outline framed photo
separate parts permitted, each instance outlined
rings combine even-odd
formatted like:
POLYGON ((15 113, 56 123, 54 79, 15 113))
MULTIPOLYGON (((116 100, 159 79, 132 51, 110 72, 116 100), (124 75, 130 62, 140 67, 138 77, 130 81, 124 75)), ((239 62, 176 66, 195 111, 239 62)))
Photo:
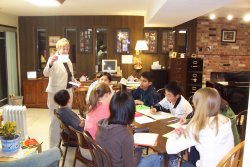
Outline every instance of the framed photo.
POLYGON ((157 53, 157 30, 153 30, 145 29, 144 30, 143 34, 144 38, 145 39, 149 49, 148 51, 143 51, 143 53, 157 53))
POLYGON ((222 30, 221 39, 222 43, 223 42, 235 43, 236 42, 236 38, 237 32, 236 30, 222 30))
POLYGON ((82 28, 79 33, 79 49, 80 53, 92 53, 93 47, 93 29, 91 28, 82 28))
POLYGON ((129 54, 130 50, 130 44, 129 29, 118 29, 117 31, 116 29, 115 39, 116 37, 115 41, 115 45, 116 45, 115 49, 116 53, 125 53, 129 54))
POLYGON ((49 36, 49 46, 56 46, 57 41, 60 39, 60 36, 49 36))

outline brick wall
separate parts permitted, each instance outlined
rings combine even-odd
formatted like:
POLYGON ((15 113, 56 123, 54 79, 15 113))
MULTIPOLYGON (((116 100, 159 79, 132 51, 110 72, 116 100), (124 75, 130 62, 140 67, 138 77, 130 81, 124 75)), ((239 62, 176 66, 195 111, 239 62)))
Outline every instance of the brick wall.
POLYGON ((210 72, 221 72, 242 71, 250 71, 250 23, 245 23, 240 19, 235 18, 231 21, 227 21, 226 18, 219 18, 215 20, 210 20, 204 17, 197 18, 197 37, 196 41, 197 51, 198 56, 204 58, 203 81, 210 80, 210 72), (223 29, 232 30, 237 30, 236 39, 236 43, 229 43, 221 42, 221 34, 223 29))

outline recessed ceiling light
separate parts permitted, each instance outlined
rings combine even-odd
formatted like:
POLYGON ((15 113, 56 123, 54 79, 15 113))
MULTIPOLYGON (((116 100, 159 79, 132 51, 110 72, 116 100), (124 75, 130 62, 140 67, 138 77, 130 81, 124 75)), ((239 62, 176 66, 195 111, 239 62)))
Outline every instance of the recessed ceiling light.
POLYGON ((246 15, 245 15, 243 19, 245 20, 243 21, 249 22, 250 20, 250 15, 248 14, 246 15))
POLYGON ((227 20, 232 20, 233 18, 233 16, 229 14, 227 17, 227 20))
POLYGON ((59 1, 55 0, 26 0, 29 1, 31 3, 32 3, 38 6, 48 6, 46 7, 51 6, 60 6, 61 4, 59 1))
POLYGON ((216 15, 214 14, 210 14, 209 18, 212 20, 214 20, 216 17, 216 15))

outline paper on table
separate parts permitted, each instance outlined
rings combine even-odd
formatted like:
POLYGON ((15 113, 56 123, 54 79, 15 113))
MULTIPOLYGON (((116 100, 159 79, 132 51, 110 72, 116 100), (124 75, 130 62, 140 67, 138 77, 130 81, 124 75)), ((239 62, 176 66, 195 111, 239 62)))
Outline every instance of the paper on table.
POLYGON ((155 120, 146 116, 138 116, 140 117, 135 117, 135 121, 140 124, 149 123, 150 122, 154 122, 155 120))
POLYGON ((166 125, 173 128, 178 128, 182 126, 179 122, 177 122, 175 123, 166 125))
POLYGON ((168 138, 169 138, 169 137, 174 131, 175 130, 172 131, 167 133, 161 136, 168 138))
POLYGON ((170 118, 175 116, 171 115, 173 114, 163 112, 159 111, 161 112, 157 112, 156 114, 151 114, 151 112, 148 116, 152 117, 152 118, 157 120, 170 118))
POLYGON ((162 111, 155 113, 157 114, 151 114, 150 111, 150 107, 148 107, 144 105, 137 105, 136 107, 136 111, 152 118, 156 120, 165 119, 169 118, 174 117, 173 115, 169 113, 161 112, 162 111))
POLYGON ((177 122, 172 124, 166 125, 173 128, 178 128, 183 127, 181 128, 186 128, 186 125, 183 125, 179 123, 181 122, 177 122))
POLYGON ((159 135, 160 134, 152 133, 135 133, 134 136, 134 144, 145 146, 155 146, 157 143, 157 139, 159 135))
POLYGON ((79 83, 74 82, 70 81, 68 83, 75 86, 79 87, 81 84, 79 83))

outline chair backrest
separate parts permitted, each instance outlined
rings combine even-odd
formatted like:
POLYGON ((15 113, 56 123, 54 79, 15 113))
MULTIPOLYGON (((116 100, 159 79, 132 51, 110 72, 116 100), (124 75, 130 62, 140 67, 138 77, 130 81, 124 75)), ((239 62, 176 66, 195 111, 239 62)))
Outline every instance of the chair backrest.
POLYGON ((243 157, 244 145, 245 141, 243 141, 237 145, 226 154, 223 158, 218 164, 217 167, 242 167, 243 157))
POLYGON ((78 142, 78 146, 85 149, 89 149, 89 147, 86 140, 85 139, 82 132, 79 131, 75 129, 71 126, 69 126, 69 129, 75 133, 77 137, 78 142))
POLYGON ((84 118, 86 118, 87 105, 85 100, 87 92, 88 89, 86 88, 77 88, 74 92, 74 98, 75 104, 76 104, 79 111, 79 114, 84 118))
POLYGON ((32 166, 41 167, 57 167, 59 163, 59 161, 61 157, 60 150, 56 147, 55 147, 37 154, 33 154, 29 156, 19 159, 15 161, 7 162, 2 162, 0 163, 0 167, 34 167, 32 166))
POLYGON ((91 136, 86 130, 85 132, 84 130, 83 135, 88 145, 92 155, 95 165, 95 167, 112 167, 112 162, 109 155, 104 148, 103 148, 94 141, 91 136))
POLYGON ((241 141, 245 140, 246 125, 247 119, 247 114, 248 110, 244 110, 242 111, 236 116, 236 120, 237 128, 241 141))

